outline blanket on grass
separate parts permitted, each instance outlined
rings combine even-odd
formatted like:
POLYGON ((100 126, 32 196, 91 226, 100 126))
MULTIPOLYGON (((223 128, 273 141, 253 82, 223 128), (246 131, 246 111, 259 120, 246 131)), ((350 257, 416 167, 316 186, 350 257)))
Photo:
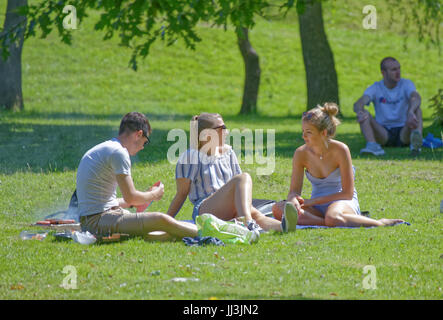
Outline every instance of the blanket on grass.
MULTIPOLYGON (((296 229, 311 229, 330 228, 342 228, 349 229, 362 228, 360 227, 330 227, 326 226, 308 225, 298 225, 297 224, 296 229)), ((404 224, 408 226, 412 225, 410 223, 405 221, 406 222, 401 222, 394 225, 395 226, 403 224, 404 224)), ((181 220, 183 221, 195 224, 196 223, 192 220, 181 220)), ((376 228, 374 227, 366 227, 369 228, 376 228)))

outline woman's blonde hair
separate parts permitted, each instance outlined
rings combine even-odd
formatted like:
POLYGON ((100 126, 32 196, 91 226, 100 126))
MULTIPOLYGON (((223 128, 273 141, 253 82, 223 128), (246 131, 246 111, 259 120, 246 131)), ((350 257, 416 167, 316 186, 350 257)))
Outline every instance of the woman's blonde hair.
POLYGON ((323 104, 323 106, 318 105, 314 108, 308 111, 303 113, 302 120, 308 122, 316 127, 320 131, 327 130, 327 134, 328 138, 334 138, 336 131, 336 127, 340 124, 340 120, 336 116, 339 111, 338 105, 332 102, 328 102, 323 104))

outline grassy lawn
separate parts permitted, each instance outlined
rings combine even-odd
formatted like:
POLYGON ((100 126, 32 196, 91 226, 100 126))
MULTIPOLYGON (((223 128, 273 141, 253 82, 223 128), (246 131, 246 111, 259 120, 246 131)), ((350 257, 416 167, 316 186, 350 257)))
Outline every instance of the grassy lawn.
MULTIPOLYGON (((258 116, 238 117, 243 85, 243 67, 234 32, 200 27, 199 32, 203 40, 194 51, 186 50, 182 41, 169 48, 157 42, 146 60, 141 60, 137 73, 128 68, 130 52, 117 46, 117 39, 103 43, 100 34, 92 31, 95 14, 76 31, 72 47, 61 44, 55 34, 44 40, 32 38, 25 43, 23 58, 23 87, 26 111, 19 113, 0 112, 0 290, 1 299, 443 299, 443 294, 443 217, 439 210, 443 195, 443 149, 425 149, 417 159, 410 158, 408 148, 386 149, 387 155, 381 158, 358 155, 364 144, 351 107, 368 85, 380 79, 379 62, 386 55, 396 56, 402 65, 403 77, 412 79, 422 97, 425 131, 439 135, 441 129, 433 125, 428 101, 439 89, 443 68, 436 49, 426 50, 425 45, 410 39, 407 52, 403 48, 403 38, 383 20, 384 1, 372 1, 380 13, 380 29, 368 31, 361 28, 362 8, 358 1, 346 1, 343 7, 332 1, 324 5, 325 25, 334 54, 340 88, 340 104, 344 117, 336 137, 350 146, 356 173, 356 185, 362 210, 368 210, 373 218, 402 218, 412 224, 386 228, 363 229, 308 229, 289 234, 270 233, 262 235, 258 244, 249 246, 233 245, 222 247, 188 247, 181 243, 153 243, 135 239, 115 244, 84 246, 71 242, 57 242, 52 234, 42 241, 24 241, 19 238, 21 230, 34 230, 28 225, 55 211, 66 208, 75 186, 76 170, 81 157, 92 146, 116 135, 121 117, 127 112, 136 110, 147 114, 154 129, 151 145, 132 159, 135 185, 142 190, 161 178, 166 187, 162 201, 153 204, 150 210, 165 212, 175 194, 174 165, 167 161, 166 152, 174 142, 167 141, 168 132, 176 127, 189 131, 189 120, 193 114, 205 111, 222 113, 229 129, 275 129, 276 166, 273 174, 265 176, 256 175, 260 164, 243 164, 241 168, 251 174, 254 184, 253 197, 279 200, 286 197, 289 187, 292 152, 302 144, 300 118, 306 103, 305 77, 296 16, 291 14, 285 19, 261 20, 251 34, 251 41, 260 56, 262 71, 258 116), (77 269, 77 290, 68 290, 61 287, 66 274, 62 271, 70 265, 77 269), (376 289, 364 289, 364 267, 370 265, 376 268, 376 289), (173 282, 176 277, 190 278, 188 282, 173 282)), ((191 219, 192 206, 187 199, 177 219, 191 219)), ((302 195, 309 197, 310 187, 306 179, 302 195)))

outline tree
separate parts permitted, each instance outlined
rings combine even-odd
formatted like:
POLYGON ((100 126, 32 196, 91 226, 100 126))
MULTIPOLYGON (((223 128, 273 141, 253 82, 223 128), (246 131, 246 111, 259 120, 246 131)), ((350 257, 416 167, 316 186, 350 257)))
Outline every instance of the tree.
MULTIPOLYGON (((324 31, 321 2, 326 0, 276 0, 271 3, 266 0, 100 0, 42 0, 39 4, 27 6, 23 11, 28 19, 25 37, 35 36, 37 28, 41 30, 41 37, 44 38, 56 27, 62 42, 70 44, 72 36, 71 32, 63 27, 64 14, 63 9, 67 4, 75 6, 79 25, 87 15, 87 10, 102 12, 100 18, 94 29, 105 31, 104 40, 111 39, 116 33, 120 38, 120 45, 133 49, 129 64, 133 69, 137 71, 137 58, 148 56, 151 45, 159 38, 171 46, 178 38, 183 39, 188 48, 195 49, 195 44, 201 40, 196 31, 197 24, 201 22, 209 23, 215 26, 223 26, 226 31, 228 25, 232 25, 237 33, 237 39, 245 64, 245 82, 241 113, 251 113, 257 110, 258 91, 260 76, 259 58, 248 39, 248 32, 255 24, 256 17, 265 15, 266 8, 277 7, 286 13, 295 7, 299 15, 299 21, 308 92, 308 108, 325 101, 333 101, 338 103, 338 87, 333 55, 324 31)), ((430 41, 439 47, 439 33, 441 10, 440 0, 407 0, 409 5, 413 7, 414 21, 419 23, 419 39, 425 38, 428 31, 424 27, 431 24, 435 26, 435 35, 430 41), (421 19, 420 13, 425 17, 421 19)), ((11 31, 0 36, 0 45, 3 53, 9 49, 4 43, 6 38, 18 40, 21 33, 11 31)), ((404 0, 388 0, 399 4, 404 0)), ((404 10, 406 17, 408 12, 404 10)))
POLYGON ((307 102, 307 109, 313 108, 318 104, 322 104, 325 102, 334 102, 339 104, 338 86, 337 75, 334 62, 333 54, 327 39, 324 28, 323 22, 321 1, 311 0, 298 0, 299 11, 298 9, 299 30, 301 39, 303 56, 305 68, 308 97, 307 102))
POLYGON ((26 17, 19 14, 19 8, 27 5, 27 0, 8 0, 7 7, 3 29, 0 33, 0 39, 2 39, 2 47, 6 49, 3 53, 0 59, 0 108, 4 108, 15 111, 24 109, 22 92, 21 69, 21 58, 24 39, 24 34, 26 23, 26 17), (7 50, 8 54, 4 54, 7 50))
POLYGON ((242 103, 241 107, 240 114, 249 114, 257 112, 257 104, 260 79, 261 72, 259 62, 259 57, 257 53, 252 46, 249 41, 248 32, 248 28, 241 28, 240 33, 240 36, 237 32, 238 41, 238 45, 242 55, 244 61, 245 69, 245 77, 243 95, 242 103))
MULTIPOLYGON (((245 90, 241 112, 248 113, 256 111, 260 71, 250 71, 258 65, 258 56, 250 44, 247 30, 254 25, 254 15, 258 14, 268 6, 267 1, 257 0, 183 0, 179 1, 175 0, 104 0, 100 1, 90 0, 48 0, 26 7, 24 12, 28 18, 25 39, 36 34, 36 29, 40 29, 42 38, 44 38, 56 27, 62 42, 70 44, 72 40, 71 31, 63 27, 64 7, 68 5, 75 7, 77 20, 79 25, 87 15, 86 10, 93 10, 102 12, 99 20, 95 25, 95 29, 105 31, 104 40, 111 39, 116 33, 120 38, 120 45, 131 48, 132 52, 129 62, 132 69, 137 70, 137 61, 139 57, 145 58, 149 53, 151 45, 158 39, 165 41, 169 47, 179 38, 183 39, 188 48, 195 49, 195 44, 201 40, 196 31, 196 25, 200 22, 208 22, 216 26, 223 26, 226 30, 228 25, 233 25, 236 29, 239 47, 245 62, 245 90)), ((2 47, 2 52, 7 52, 8 48, 2 47)))

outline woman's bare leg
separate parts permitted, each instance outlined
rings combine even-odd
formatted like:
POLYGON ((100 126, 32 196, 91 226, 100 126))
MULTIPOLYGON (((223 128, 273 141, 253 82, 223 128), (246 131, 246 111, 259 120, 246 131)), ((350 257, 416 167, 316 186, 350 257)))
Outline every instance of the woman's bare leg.
MULTIPOLYGON (((312 207, 309 207, 302 210, 299 214, 298 221, 297 225, 311 225, 324 226, 325 222, 322 213, 318 210, 312 207)), ((281 220, 284 210, 286 200, 281 201, 274 204, 272 209, 274 216, 277 220, 281 220)))
POLYGON ((359 227, 373 227, 393 225, 405 221, 400 219, 385 219, 375 220, 361 215, 357 215, 351 207, 344 202, 340 201, 336 201, 329 206, 326 212, 325 219, 325 225, 332 227, 338 226, 359 227))
POLYGON ((267 217, 254 207, 252 207, 251 211, 252 217, 261 228, 266 231, 273 230, 280 232, 282 231, 281 222, 273 218, 267 217))
POLYGON ((252 180, 249 174, 243 173, 234 177, 213 194, 203 201, 199 209, 199 214, 210 213, 219 218, 226 221, 239 217, 244 217, 246 221, 252 220, 251 214, 252 200, 252 180))

